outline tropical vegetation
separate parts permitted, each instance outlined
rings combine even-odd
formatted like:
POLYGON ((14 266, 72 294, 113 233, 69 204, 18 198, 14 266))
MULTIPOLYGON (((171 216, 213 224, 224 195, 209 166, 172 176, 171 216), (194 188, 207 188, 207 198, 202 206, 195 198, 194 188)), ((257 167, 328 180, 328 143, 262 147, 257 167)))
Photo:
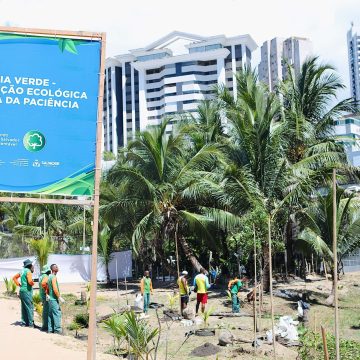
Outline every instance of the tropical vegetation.
MULTIPOLYGON (((196 112, 178 114, 142 131, 119 152, 114 167, 104 174, 101 186, 99 252, 107 269, 113 250, 132 249, 137 270, 160 268, 175 274, 175 269, 168 257, 175 256, 178 249, 181 266, 197 270, 208 265, 210 250, 213 263, 220 267, 223 274, 237 271, 240 263, 252 268, 254 241, 258 252, 265 289, 269 286, 269 265, 268 242, 272 241, 278 271, 285 272, 304 269, 309 256, 331 264, 331 214, 329 207, 332 201, 331 180, 332 170, 336 167, 338 174, 338 190, 336 199, 338 211, 339 262, 346 253, 359 246, 358 225, 359 213, 358 198, 349 195, 340 187, 347 182, 357 180, 358 169, 350 166, 347 160, 343 141, 336 138, 333 127, 335 120, 344 114, 357 111, 357 104, 351 99, 337 101, 338 91, 344 88, 333 67, 314 57, 306 60, 297 75, 289 64, 287 78, 272 92, 258 80, 256 72, 246 67, 236 75, 236 98, 226 87, 218 86, 212 99, 200 102, 196 112)), ((78 251, 83 232, 88 236, 91 232, 91 224, 87 220, 84 229, 83 212, 90 218, 89 211, 82 208, 50 205, 3 204, 0 210, 1 229, 0 248, 1 256, 10 256, 5 247, 9 238, 15 239, 17 253, 30 251, 27 239, 51 239, 56 244, 56 250, 64 253, 78 251)))

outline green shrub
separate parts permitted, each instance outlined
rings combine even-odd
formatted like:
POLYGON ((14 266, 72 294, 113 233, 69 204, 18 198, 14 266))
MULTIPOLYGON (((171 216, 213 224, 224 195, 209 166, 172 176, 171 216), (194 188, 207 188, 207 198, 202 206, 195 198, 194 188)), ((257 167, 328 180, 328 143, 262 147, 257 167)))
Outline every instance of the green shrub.
POLYGON ((179 298, 179 294, 173 294, 167 293, 168 301, 169 303, 169 307, 171 311, 173 310, 175 305, 179 298))
POLYGON ((89 314, 87 313, 81 313, 74 316, 73 322, 77 324, 82 328, 88 328, 89 324, 89 314))
MULTIPOLYGON (((324 352, 321 334, 319 333, 315 334, 314 332, 310 331, 304 331, 302 335, 300 331, 300 338, 302 346, 299 350, 299 359, 304 360, 313 360, 322 359, 324 352)), ((360 359, 360 343, 352 340, 340 339, 340 352, 342 360, 351 360, 360 359)), ((332 334, 328 333, 327 336, 327 342, 330 359, 335 359, 336 355, 335 342, 335 338, 332 334)))
POLYGON ((209 323, 209 319, 211 315, 214 311, 213 308, 208 308, 210 309, 205 310, 203 314, 202 312, 202 315, 204 323, 204 327, 208 327, 209 323))
POLYGON ((145 319, 140 319, 131 311, 120 316, 119 315, 115 315, 103 322, 105 330, 111 334, 117 342, 118 346, 118 351, 122 341, 126 341, 131 352, 135 357, 137 359, 148 359, 151 353, 154 349, 153 341, 159 332, 159 329, 150 327, 148 323, 145 319))
POLYGON ((41 297, 39 293, 35 293, 34 295, 33 293, 33 303, 34 305, 41 304, 42 302, 42 301, 41 297))
POLYGON ((17 286, 15 282, 11 278, 9 279, 6 277, 3 278, 6 288, 6 294, 11 296, 16 294, 16 290, 17 286))
POLYGON ((41 320, 42 318, 43 307, 42 303, 35 303, 34 306, 36 312, 40 318, 41 320))

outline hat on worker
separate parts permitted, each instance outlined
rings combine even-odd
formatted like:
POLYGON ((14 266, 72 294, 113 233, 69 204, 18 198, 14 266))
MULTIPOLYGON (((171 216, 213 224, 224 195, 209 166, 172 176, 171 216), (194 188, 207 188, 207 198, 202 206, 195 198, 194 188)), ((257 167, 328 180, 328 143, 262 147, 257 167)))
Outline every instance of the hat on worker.
POLYGON ((26 259, 23 263, 23 266, 26 267, 30 265, 32 265, 32 261, 30 259, 26 259))
POLYGON ((41 273, 44 274, 48 272, 51 272, 51 270, 49 266, 48 265, 44 265, 42 269, 41 273))
POLYGON ((189 274, 188 273, 187 271, 183 271, 183 272, 180 274, 185 276, 189 274))

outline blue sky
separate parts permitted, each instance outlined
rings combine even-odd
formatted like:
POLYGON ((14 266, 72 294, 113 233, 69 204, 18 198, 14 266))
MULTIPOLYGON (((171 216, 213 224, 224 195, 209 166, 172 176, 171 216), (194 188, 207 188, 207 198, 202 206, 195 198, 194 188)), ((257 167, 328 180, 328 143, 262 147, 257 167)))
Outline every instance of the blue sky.
MULTIPOLYGON (((352 20, 360 29, 360 5, 359 0, 256 0, 249 1, 243 0, 130 0, 104 0, 100 1, 90 0, 0 0, 0 24, 14 26, 74 30, 103 31, 107 32, 107 57, 125 52, 129 49, 143 47, 173 30, 177 30, 206 35, 224 34, 230 36, 249 33, 260 46, 263 41, 276 37, 301 36, 310 38, 313 42, 314 50, 324 61, 332 63, 338 70, 345 84, 348 85, 349 77, 348 72, 346 34, 352 20)), ((349 94, 348 90, 340 94, 341 98, 349 94)), ((256 65, 258 57, 256 52, 253 65, 256 65)))

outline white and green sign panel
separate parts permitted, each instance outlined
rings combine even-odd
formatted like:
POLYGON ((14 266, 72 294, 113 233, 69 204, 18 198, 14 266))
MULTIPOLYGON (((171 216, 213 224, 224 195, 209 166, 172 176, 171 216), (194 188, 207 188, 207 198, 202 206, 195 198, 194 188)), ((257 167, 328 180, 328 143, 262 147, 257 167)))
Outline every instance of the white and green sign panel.
POLYGON ((99 80, 101 41, 68 39, 55 37, 29 36, 0 32, 0 192, 65 195, 69 196, 92 195, 94 190, 94 179, 99 80))

